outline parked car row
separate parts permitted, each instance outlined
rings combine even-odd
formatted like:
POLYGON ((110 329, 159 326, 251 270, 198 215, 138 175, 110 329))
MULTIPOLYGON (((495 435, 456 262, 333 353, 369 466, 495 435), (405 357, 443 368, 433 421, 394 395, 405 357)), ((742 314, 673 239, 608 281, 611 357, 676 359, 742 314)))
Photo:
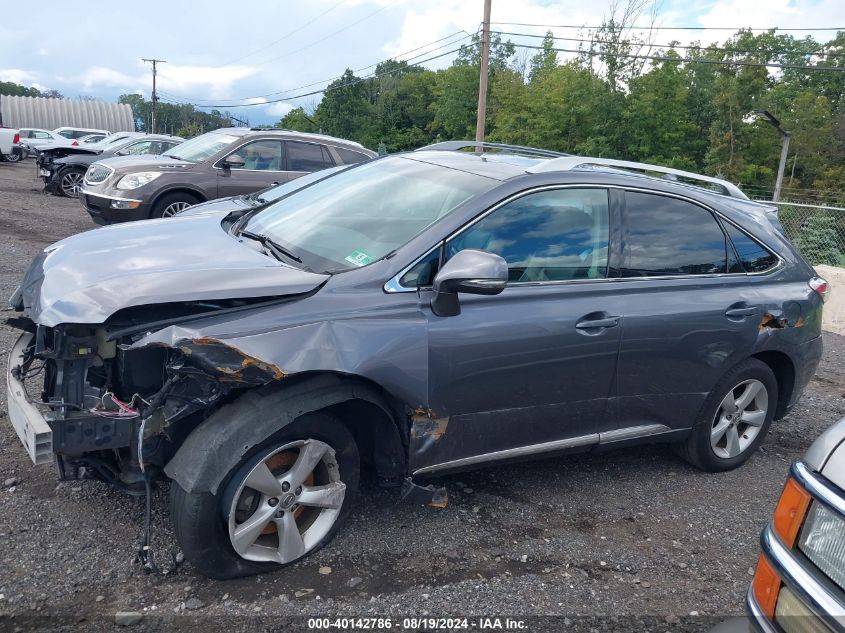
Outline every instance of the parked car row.
MULTIPOLYGON (((228 578, 269 571, 298 561, 332 539, 353 505, 362 462, 370 463, 380 482, 435 499, 438 492, 416 484, 436 475, 542 455, 667 441, 693 466, 712 473, 740 467, 756 451, 771 427, 795 407, 822 356, 821 311, 829 288, 788 240, 772 208, 749 199, 727 181, 662 167, 521 148, 477 155, 451 143, 369 160, 374 153, 341 139, 276 130, 225 129, 197 137, 159 156, 114 156, 90 164, 80 198, 99 223, 163 217, 71 236, 38 255, 11 301, 21 336, 12 349, 7 376, 9 416, 34 464, 56 462, 62 479, 97 478, 134 493, 148 494, 151 481, 169 478, 174 532, 186 557, 206 576, 228 578), (23 381, 40 372, 44 378, 42 411, 29 398, 23 381), (258 194, 249 193, 274 181, 280 183, 258 194)), ((828 553, 814 558, 823 574, 828 553)))
POLYGON ((354 164, 369 160, 378 155, 355 142, 322 135, 301 133, 277 129, 223 128, 201 135, 156 156, 114 156, 93 162, 84 176, 78 195, 96 224, 110 224, 150 218, 170 217, 191 206, 210 200, 255 192, 273 184, 284 183, 309 173, 340 165, 354 164))

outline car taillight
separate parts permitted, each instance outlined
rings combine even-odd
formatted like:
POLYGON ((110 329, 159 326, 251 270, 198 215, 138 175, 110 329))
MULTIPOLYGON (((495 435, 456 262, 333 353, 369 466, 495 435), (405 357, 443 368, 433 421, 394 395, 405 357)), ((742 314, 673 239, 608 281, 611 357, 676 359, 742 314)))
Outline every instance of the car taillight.
POLYGON ((828 282, 824 279, 819 277, 812 277, 808 283, 811 288, 822 298, 823 302, 827 299, 830 293, 830 286, 828 282))
POLYGON ((20 134, 18 133, 16 133, 13 138, 13 144, 20 144, 20 134))

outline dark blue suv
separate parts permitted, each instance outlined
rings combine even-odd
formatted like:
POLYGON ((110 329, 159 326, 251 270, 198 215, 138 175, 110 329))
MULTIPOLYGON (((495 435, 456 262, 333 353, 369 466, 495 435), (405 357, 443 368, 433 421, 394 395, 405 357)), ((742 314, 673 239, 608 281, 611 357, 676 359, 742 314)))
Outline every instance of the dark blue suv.
POLYGON ((821 314, 827 286, 787 240, 774 211, 721 180, 649 165, 560 155, 540 150, 450 142, 411 153, 383 157, 330 175, 258 208, 232 208, 112 227, 76 235, 47 248, 33 263, 11 305, 21 313, 9 321, 24 331, 10 356, 8 413, 35 463, 57 461, 62 478, 95 477, 142 495, 156 478, 169 478, 176 533, 187 557, 209 577, 230 577, 274 569, 312 552, 331 538, 352 506, 362 461, 371 463, 380 480, 418 498, 428 493, 416 483, 427 476, 536 455, 670 441, 686 460, 707 471, 737 468, 756 450, 772 423, 785 415, 799 398, 822 356, 821 314), (43 371, 46 415, 29 401, 23 382, 43 371))

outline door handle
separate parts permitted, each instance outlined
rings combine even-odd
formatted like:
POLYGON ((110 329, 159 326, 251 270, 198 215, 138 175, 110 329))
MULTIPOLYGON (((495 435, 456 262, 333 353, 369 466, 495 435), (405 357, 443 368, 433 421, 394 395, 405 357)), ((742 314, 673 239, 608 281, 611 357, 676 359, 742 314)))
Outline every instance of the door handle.
POLYGON ((745 307, 734 308, 728 309, 725 313, 725 315, 730 318, 741 318, 753 315, 757 313, 759 309, 759 306, 747 306, 745 307))
POLYGON ((575 324, 575 328, 583 330, 587 329, 608 328, 617 326, 621 317, 617 316, 611 316, 609 317, 580 321, 575 324))

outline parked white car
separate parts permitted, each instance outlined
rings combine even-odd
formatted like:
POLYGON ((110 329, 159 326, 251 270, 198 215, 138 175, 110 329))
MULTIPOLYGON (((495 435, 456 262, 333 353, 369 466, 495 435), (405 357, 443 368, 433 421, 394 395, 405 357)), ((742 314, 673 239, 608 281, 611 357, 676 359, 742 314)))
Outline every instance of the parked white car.
POLYGON ((10 162, 14 162, 20 159, 20 148, 18 144, 20 139, 19 132, 17 129, 0 127, 0 157, 10 162))

